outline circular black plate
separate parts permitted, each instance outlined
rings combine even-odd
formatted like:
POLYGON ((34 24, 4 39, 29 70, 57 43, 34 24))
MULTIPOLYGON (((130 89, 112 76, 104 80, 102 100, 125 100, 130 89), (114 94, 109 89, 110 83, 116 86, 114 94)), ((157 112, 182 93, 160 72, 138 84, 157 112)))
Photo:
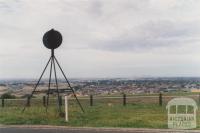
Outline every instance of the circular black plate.
POLYGON ((53 29, 52 29, 48 31, 44 34, 43 39, 43 44, 44 44, 46 48, 51 49, 55 49, 59 47, 61 45, 62 41, 62 37, 61 33, 53 29))

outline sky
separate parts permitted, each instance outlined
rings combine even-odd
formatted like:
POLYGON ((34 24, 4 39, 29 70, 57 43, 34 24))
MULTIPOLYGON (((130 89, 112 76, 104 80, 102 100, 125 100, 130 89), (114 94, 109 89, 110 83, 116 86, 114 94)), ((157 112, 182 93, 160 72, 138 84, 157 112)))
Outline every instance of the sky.
MULTIPOLYGON (((55 55, 66 74, 70 78, 119 78, 150 77, 200 77, 200 13, 199 9, 200 5, 200 0, 0 0, 0 79, 15 78, 38 78, 46 64, 50 56, 50 50, 45 48, 42 42, 42 38, 45 32, 53 28, 61 33, 63 37, 63 42, 61 46, 55 50, 55 55)), ((48 77, 49 70, 45 73, 44 77, 48 77)))

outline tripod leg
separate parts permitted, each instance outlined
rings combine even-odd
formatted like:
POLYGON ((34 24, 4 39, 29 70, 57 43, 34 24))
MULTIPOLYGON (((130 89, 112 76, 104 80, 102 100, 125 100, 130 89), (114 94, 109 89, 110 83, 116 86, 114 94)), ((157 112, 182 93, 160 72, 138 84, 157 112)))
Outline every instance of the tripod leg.
POLYGON ((50 69, 49 82, 48 87, 47 98, 46 111, 47 112, 48 107, 49 103, 49 99, 50 87, 51 81, 52 67, 52 62, 53 58, 51 56, 51 64, 50 69))
MULTIPOLYGON (((38 86, 43 75, 51 59, 51 56, 47 63, 38 81, 34 88, 34 89, 29 97, 31 98, 29 99, 31 99, 37 87, 38 86)), ((25 106, 22 111, 23 112, 24 112, 26 107, 28 103, 28 100, 25 106)))
POLYGON ((55 56, 54 58, 60 69, 68 85, 72 91, 74 96, 82 111, 84 112, 84 110, 76 95, 74 90, 71 86, 67 78, 64 73, 64 72, 61 67, 56 58, 55 56))
POLYGON ((57 78, 57 77, 55 64, 54 59, 54 57, 52 57, 52 59, 54 70, 55 79, 57 92, 57 100, 59 101, 57 101, 59 112, 60 114, 61 112, 61 108, 59 100, 60 95, 59 97, 58 83, 57 78))

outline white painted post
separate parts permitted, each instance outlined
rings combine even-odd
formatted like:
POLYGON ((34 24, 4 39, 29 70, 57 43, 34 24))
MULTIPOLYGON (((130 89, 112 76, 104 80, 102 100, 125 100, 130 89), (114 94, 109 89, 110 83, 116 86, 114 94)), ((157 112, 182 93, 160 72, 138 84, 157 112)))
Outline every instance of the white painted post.
POLYGON ((69 97, 65 96, 65 119, 67 123, 68 121, 68 98, 69 97))

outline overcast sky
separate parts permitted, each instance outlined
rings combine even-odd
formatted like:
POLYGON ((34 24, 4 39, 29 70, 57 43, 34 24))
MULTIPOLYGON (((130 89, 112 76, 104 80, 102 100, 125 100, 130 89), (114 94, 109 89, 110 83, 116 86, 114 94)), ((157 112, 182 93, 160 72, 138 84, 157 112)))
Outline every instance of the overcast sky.
POLYGON ((177 76, 200 76, 200 13, 199 9, 200 5, 200 0, 0 0, 0 79, 5 78, 38 78, 50 56, 50 51, 43 46, 42 41, 42 37, 45 32, 53 28, 61 32, 63 36, 63 43, 55 52, 57 58, 69 78, 83 78, 94 77, 103 78, 120 77, 177 76))

